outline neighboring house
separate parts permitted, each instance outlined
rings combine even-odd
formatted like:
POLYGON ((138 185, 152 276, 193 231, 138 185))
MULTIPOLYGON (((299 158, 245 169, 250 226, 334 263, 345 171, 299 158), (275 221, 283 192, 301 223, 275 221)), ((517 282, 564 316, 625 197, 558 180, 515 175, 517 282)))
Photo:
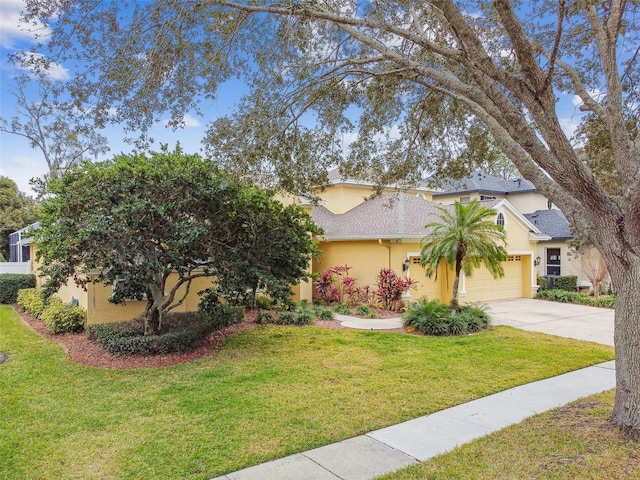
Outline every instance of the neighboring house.
POLYGON ((12 233, 9 236, 9 257, 8 262, 0 262, 0 274, 8 273, 17 274, 27 274, 32 273, 31 261, 31 248, 30 250, 31 239, 27 234, 28 230, 33 226, 29 226, 12 233))
POLYGON ((523 179, 506 180, 479 172, 474 172, 471 176, 457 181, 452 180, 443 182, 442 190, 433 194, 433 201, 447 204, 459 201, 463 203, 474 200, 506 199, 521 213, 544 234, 551 238, 546 241, 540 241, 537 246, 536 258, 537 276, 561 276, 574 275, 578 277, 578 285, 591 285, 582 270, 580 257, 570 251, 568 242, 578 235, 571 228, 564 214, 556 207, 528 181, 523 179))
MULTIPOLYGON (((359 285, 370 285, 373 289, 376 277, 381 268, 391 268, 398 273, 418 281, 417 289, 407 292, 412 300, 424 296, 449 301, 454 275, 442 264, 436 278, 427 278, 420 264, 420 241, 426 233, 424 225, 435 220, 438 213, 438 204, 429 199, 437 197, 431 190, 421 187, 401 193, 390 187, 386 193, 367 201, 363 201, 371 194, 371 185, 335 179, 324 193, 319 194, 324 202, 312 208, 312 216, 315 222, 325 230, 320 240, 321 258, 313 262, 312 271, 317 274, 328 268, 345 264, 351 267, 350 275, 356 279, 359 285)), ((461 278, 461 301, 482 301, 533 296, 537 288, 534 260, 538 250, 538 242, 551 240, 549 236, 544 234, 505 199, 494 198, 484 203, 497 211, 495 221, 506 227, 508 260, 504 262, 505 276, 494 280, 484 267, 478 268, 471 277, 461 278)))

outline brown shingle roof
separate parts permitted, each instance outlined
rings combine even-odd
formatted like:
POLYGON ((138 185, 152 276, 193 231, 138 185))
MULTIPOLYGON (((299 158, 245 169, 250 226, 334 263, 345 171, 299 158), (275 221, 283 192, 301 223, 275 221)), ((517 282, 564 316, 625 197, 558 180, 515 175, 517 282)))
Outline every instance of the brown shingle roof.
POLYGON ((400 238, 421 238, 426 234, 424 226, 428 223, 436 220, 439 204, 411 195, 401 193, 382 195, 365 202, 342 214, 334 214, 322 206, 315 206, 312 212, 313 220, 324 229, 325 237, 330 240, 343 239, 400 238))

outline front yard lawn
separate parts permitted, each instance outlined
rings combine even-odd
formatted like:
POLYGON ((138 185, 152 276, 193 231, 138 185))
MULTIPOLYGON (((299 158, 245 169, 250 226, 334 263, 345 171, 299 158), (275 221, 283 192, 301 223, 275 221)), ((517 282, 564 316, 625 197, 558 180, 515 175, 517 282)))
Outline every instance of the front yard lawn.
POLYGON ((620 430, 609 426, 608 421, 613 407, 614 391, 610 391, 584 398, 568 405, 527 419, 521 423, 469 443, 428 461, 382 477, 378 480, 492 480, 500 478, 573 480, 577 479, 640 480, 640 439, 627 438, 620 430))
POLYGON ((232 336, 218 352, 188 364, 145 370, 106 370, 74 364, 57 343, 43 338, 27 328, 9 306, 0 306, 0 351, 10 356, 0 367, 0 478, 5 479, 204 479, 344 439, 522 384, 612 359, 613 348, 501 327, 469 336, 436 338, 394 333, 337 330, 308 327, 263 326, 232 336))

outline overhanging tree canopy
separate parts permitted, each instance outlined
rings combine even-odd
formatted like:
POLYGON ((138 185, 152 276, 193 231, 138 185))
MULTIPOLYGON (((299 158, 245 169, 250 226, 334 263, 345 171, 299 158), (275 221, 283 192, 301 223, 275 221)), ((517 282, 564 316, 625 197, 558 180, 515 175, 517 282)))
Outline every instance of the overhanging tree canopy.
MULTIPOLYGON (((226 148, 218 152, 227 161, 243 158, 243 152, 251 152, 252 165, 270 165, 287 180, 289 189, 302 188, 311 168, 321 172, 342 133, 356 128, 359 134, 343 167, 348 174, 368 172, 382 183, 415 177, 424 169, 454 172, 455 149, 465 142, 470 125, 482 125, 490 131, 497 146, 514 162, 521 174, 563 210, 575 227, 594 242, 608 264, 617 298, 616 310, 617 390, 613 421, 626 428, 640 432, 640 263, 640 144, 625 126, 640 104, 638 1, 608 0, 598 2, 534 1, 521 4, 507 0, 477 1, 434 0, 417 2, 285 1, 193 1, 144 3, 124 13, 119 1, 96 9, 92 2, 73 3, 36 0, 30 2, 26 18, 54 19, 56 30, 48 47, 58 61, 77 60, 82 69, 69 85, 78 102, 90 102, 99 122, 105 121, 109 107, 118 107, 114 120, 134 128, 150 126, 157 111, 171 111, 177 124, 202 96, 213 96, 218 85, 232 75, 247 73, 252 92, 243 102, 233 122, 244 127, 226 148), (624 191, 614 198, 582 160, 563 128, 557 111, 559 95, 574 95, 581 103, 581 110, 593 113, 609 132, 615 169, 624 191), (273 147, 279 155, 261 156, 262 148, 273 147), (299 142, 310 131, 315 141, 299 142), (251 115, 264 121, 250 123, 251 115)), ((212 132, 218 151, 221 128, 214 124, 212 132)))

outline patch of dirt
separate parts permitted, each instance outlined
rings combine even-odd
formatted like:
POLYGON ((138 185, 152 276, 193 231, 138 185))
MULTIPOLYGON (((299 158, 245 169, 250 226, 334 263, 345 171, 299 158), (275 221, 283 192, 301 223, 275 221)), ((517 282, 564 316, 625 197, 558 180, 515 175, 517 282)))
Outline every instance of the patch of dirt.
MULTIPOLYGON (((162 367, 184 363, 209 355, 214 352, 232 335, 259 326, 255 323, 256 311, 247 311, 245 318, 242 322, 210 333, 201 346, 191 352, 166 354, 119 356, 111 354, 105 351, 95 342, 88 339, 84 333, 80 333, 64 335, 54 335, 47 330, 43 322, 22 311, 17 305, 13 305, 14 310, 18 313, 24 323, 43 337, 56 341, 64 347, 71 360, 86 365, 101 368, 126 369, 141 369, 162 367)), ((325 328, 346 329, 336 320, 315 320, 314 326, 325 328)), ((406 333, 404 329, 384 330, 402 333, 406 333)))

